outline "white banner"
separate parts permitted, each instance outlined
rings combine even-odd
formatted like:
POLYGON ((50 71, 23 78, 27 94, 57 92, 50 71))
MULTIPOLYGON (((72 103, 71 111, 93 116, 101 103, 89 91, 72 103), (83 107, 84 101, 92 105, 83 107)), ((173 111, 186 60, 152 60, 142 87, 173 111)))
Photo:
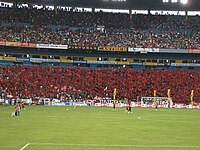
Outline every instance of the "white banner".
POLYGON ((87 61, 88 64, 117 64, 117 62, 111 61, 87 61))
POLYGON ((33 62, 41 63, 44 62, 60 62, 60 60, 56 59, 49 59, 35 58, 30 58, 30 61, 33 62))
MULTIPOLYGON (((103 103, 95 103, 95 106, 102 106, 109 107, 113 107, 113 103, 111 102, 107 102, 103 103)), ((128 105, 124 103, 116 103, 117 104, 114 106, 118 107, 124 107, 128 105)), ((133 102, 131 102, 131 107, 136 107, 135 103, 133 102)))
POLYGON ((62 45, 48 44, 37 44, 37 48, 42 48, 55 49, 68 49, 68 45, 62 45))
POLYGON ((153 52, 159 52, 159 48, 130 48, 129 46, 128 51, 129 52, 138 52, 142 53, 153 52))
POLYGON ((199 64, 187 63, 171 63, 171 66, 184 66, 188 67, 193 66, 200 66, 199 64))

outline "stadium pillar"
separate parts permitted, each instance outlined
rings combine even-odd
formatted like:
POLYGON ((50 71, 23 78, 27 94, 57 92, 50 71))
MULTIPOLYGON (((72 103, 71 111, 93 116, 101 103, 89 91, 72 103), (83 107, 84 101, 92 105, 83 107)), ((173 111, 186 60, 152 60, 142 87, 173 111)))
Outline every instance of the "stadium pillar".
POLYGON ((13 8, 17 8, 17 2, 14 2, 13 4, 13 8))
POLYGON ((151 9, 149 7, 148 11, 148 15, 151 15, 151 9))
POLYGON ((95 8, 93 6, 92 11, 93 14, 95 12, 95 8))
POLYGON ((54 9, 55 14, 57 14, 57 12, 58 8, 55 4, 54 9))
POLYGON ((188 20, 188 11, 185 11, 185 19, 187 23, 188 20))
POLYGON ((129 16, 132 21, 132 11, 133 10, 129 9, 129 16))

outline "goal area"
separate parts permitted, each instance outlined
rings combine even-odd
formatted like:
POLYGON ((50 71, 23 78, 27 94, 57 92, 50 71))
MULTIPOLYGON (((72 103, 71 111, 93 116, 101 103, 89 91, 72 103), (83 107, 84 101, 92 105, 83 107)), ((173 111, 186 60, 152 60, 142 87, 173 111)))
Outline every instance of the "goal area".
POLYGON ((165 97, 141 97, 141 106, 146 107, 154 107, 157 102, 158 106, 158 107, 171 108, 172 108, 173 103, 171 98, 165 97))

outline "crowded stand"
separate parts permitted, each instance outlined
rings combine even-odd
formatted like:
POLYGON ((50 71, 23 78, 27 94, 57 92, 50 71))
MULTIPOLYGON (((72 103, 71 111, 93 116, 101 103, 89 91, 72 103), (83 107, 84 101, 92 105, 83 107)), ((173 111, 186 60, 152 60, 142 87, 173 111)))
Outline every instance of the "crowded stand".
MULTIPOLYGON (((84 11, 80 12, 72 9, 66 10, 56 9, 58 10, 41 9, 24 7, 22 8, 0 8, 0 43, 11 42, 42 44, 51 44, 84 47, 91 47, 108 46, 117 47, 140 48, 181 49, 200 49, 200 27, 199 16, 182 16, 168 15, 134 14, 98 12, 88 12, 84 11)), ((126 68, 122 69, 99 69, 77 68, 75 67, 67 68, 35 66, 8 66, 4 67, 0 67, 0 72, 1 76, 0 83, 1 91, 5 91, 7 95, 11 95, 15 98, 34 98, 38 97, 57 98, 61 98, 70 99, 68 98, 94 99, 94 97, 108 97, 112 98, 114 88, 117 88, 117 99, 134 99, 142 97, 149 97, 153 96, 153 91, 157 89, 157 96, 163 97, 167 97, 167 90, 171 88, 171 97, 175 103, 190 103, 190 94, 191 90, 195 90, 194 99, 195 102, 199 102, 199 97, 200 73, 196 70, 189 70, 185 71, 177 70, 134 70, 126 68)))
POLYGON ((108 97, 112 98, 113 94, 113 89, 116 88, 117 90, 117 99, 120 100, 127 98, 131 100, 146 96, 146 97, 154 96, 154 90, 157 90, 157 97, 167 97, 167 90, 171 88, 171 97, 174 103, 181 103, 190 104, 190 96, 191 90, 194 90, 194 101, 199 103, 200 83, 200 72, 196 70, 156 70, 152 69, 148 70, 136 70, 124 68, 125 69, 93 69, 74 67, 65 68, 55 67, 29 66, 6 66, 4 67, 0 67, 0 72, 1 76, 0 83, 1 91, 4 90, 6 95, 12 95, 13 98, 31 98, 33 99, 37 97, 54 98, 60 99, 61 98, 68 99, 73 97, 75 99, 94 99, 94 97, 108 97))
POLYGON ((186 49, 190 48, 195 49, 200 49, 199 28, 200 30, 199 16, 188 17, 168 15, 158 15, 132 14, 132 15, 120 13, 92 12, 81 12, 70 10, 54 10, 30 8, 0 8, 0 41, 17 42, 51 44, 59 44, 73 46, 120 46, 146 48, 159 48, 186 49), (100 25, 101 29, 98 29, 100 25))

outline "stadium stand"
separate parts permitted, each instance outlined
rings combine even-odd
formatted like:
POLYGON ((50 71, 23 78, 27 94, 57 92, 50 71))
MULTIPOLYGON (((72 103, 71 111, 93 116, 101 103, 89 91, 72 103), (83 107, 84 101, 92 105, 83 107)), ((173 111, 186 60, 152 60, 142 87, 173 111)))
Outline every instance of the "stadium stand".
POLYGON ((122 99, 126 98, 131 99, 144 96, 149 97, 153 96, 153 91, 157 89, 157 95, 161 97, 166 97, 168 89, 171 89, 171 96, 175 103, 179 103, 190 104, 190 92, 194 89, 194 102, 200 102, 199 99, 200 74, 198 70, 160 70, 152 68, 158 65, 163 66, 175 68, 183 65, 179 62, 185 61, 184 67, 199 67, 199 63, 198 56, 193 59, 189 59, 194 56, 186 57, 185 56, 191 48, 191 53, 199 53, 200 45, 200 27, 199 16, 151 15, 153 14, 125 14, 121 13, 93 12, 79 11, 71 9, 64 10, 60 9, 55 10, 51 10, 44 8, 38 9, 30 7, 14 8, 6 8, 0 8, 0 43, 2 52, 0 55, 1 64, 0 71, 1 76, 0 83, 1 91, 5 90, 7 95, 11 95, 15 98, 27 98, 46 97, 51 98, 72 97, 85 99, 87 97, 93 98, 105 96, 112 97, 113 89, 117 87, 117 98, 122 99), (65 45, 63 52, 69 49, 68 54, 72 51, 77 52, 80 47, 95 47, 96 53, 87 50, 83 53, 79 53, 80 57, 84 54, 86 58, 76 58, 60 55, 55 59, 55 47, 43 47, 46 51, 41 50, 36 44, 46 44, 65 45), (107 57, 101 58, 101 66, 107 65, 107 69, 92 69, 92 65, 98 61, 100 52, 104 56, 101 47, 106 51, 107 45, 109 50, 107 55, 115 57, 111 59, 107 57), (70 62, 74 62, 90 64, 90 68, 70 67, 66 68, 56 67, 48 67, 56 62, 59 67, 70 62), (154 56, 147 55, 147 51, 153 53, 154 48, 163 49, 163 53, 170 53, 161 60, 157 60, 162 57, 158 50, 154 56), (13 48, 12 41, 15 47, 18 43, 23 44, 31 43, 35 46, 30 47, 29 52, 25 52, 27 46, 17 49, 13 48), (178 51, 181 49, 185 55, 179 55, 185 57, 183 60, 175 60, 179 56, 173 57, 170 52, 178 51), (115 54, 115 50, 121 52, 127 51, 126 56, 131 52, 134 56, 138 55, 142 56, 141 60, 137 57, 126 58, 120 53, 115 54), (146 51, 131 51, 134 48, 151 48, 146 51), (141 70, 134 70, 129 68, 134 62, 141 70), (13 65, 20 62, 27 63, 31 66, 13 65), (148 66, 148 62, 151 69, 144 70, 144 63, 148 66), (116 69, 120 63, 126 67, 116 69), (37 57, 31 58, 30 53, 32 53, 37 57), (117 62, 117 59, 127 61, 117 62), (153 59, 149 62, 145 58, 153 59), (115 69, 111 65, 114 61, 115 69), (119 47, 125 47, 125 50, 118 48, 119 47), (9 50, 10 54, 6 54, 7 50, 9 50), (146 56, 139 54, 144 52, 146 56), (52 50, 50 54, 48 48, 52 50), (51 56, 52 60, 47 59, 51 56), (48 64, 44 65, 42 61, 48 64), (7 46, 6 42, 10 42, 7 46), (15 54, 20 51, 20 54, 15 54), (32 65, 37 63, 37 66, 32 65), (167 50, 172 49, 172 51, 167 50))
POLYGON ((0 28, 1 33, 0 41, 21 42, 51 44, 59 44, 75 46, 123 46, 147 48, 165 48, 186 49, 191 48, 196 49, 200 47, 199 31, 200 25, 198 20, 199 16, 194 16, 187 19, 183 16, 159 15, 150 15, 134 14, 131 19, 128 14, 126 14, 99 12, 79 12, 59 10, 57 11, 42 9, 18 8, 1 8, 0 10, 2 26, 0 28), (103 30, 98 30, 97 26, 103 26, 103 30))
POLYGON ((195 90, 194 99, 195 102, 199 102, 200 82, 200 72, 196 70, 154 70, 156 69, 148 70, 118 69, 90 69, 74 67, 64 68, 57 67, 27 66, 10 66, 6 67, 0 67, 1 78, 0 81, 0 87, 6 89, 6 93, 14 97, 29 98, 43 97, 54 98, 61 98, 61 96, 66 97, 64 98, 75 96, 73 97, 77 98, 81 97, 83 99, 88 97, 94 98, 95 96, 102 97, 106 94, 110 97, 112 97, 114 87, 117 88, 117 99, 122 99, 126 98, 130 99, 138 97, 149 96, 153 96, 154 89, 158 90, 157 91, 157 96, 166 97, 167 95, 167 89, 171 89, 171 96, 175 103, 179 103, 190 104, 190 94, 191 90, 195 90), (106 86, 108 88, 105 90, 106 86))

